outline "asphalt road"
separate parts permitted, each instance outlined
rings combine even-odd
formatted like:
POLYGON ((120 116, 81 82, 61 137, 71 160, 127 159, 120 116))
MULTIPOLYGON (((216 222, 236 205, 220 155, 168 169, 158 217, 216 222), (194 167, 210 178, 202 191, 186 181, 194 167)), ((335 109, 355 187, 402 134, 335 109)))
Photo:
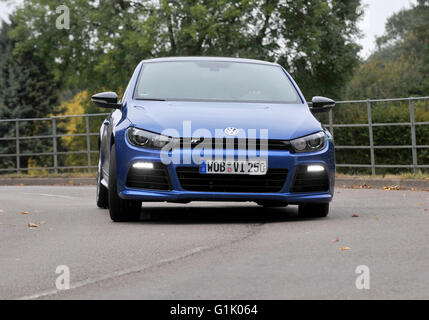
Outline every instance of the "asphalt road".
POLYGON ((109 299, 113 298, 144 299, 417 299, 429 299, 429 192, 338 189, 328 219, 299 220, 296 206, 279 209, 264 209, 252 203, 217 203, 197 202, 185 205, 145 203, 142 210, 152 216, 153 220, 134 223, 112 223, 107 211, 96 208, 94 201, 95 187, 33 187, 0 187, 0 299, 109 299), (70 290, 60 291, 55 287, 57 265, 67 265, 70 270, 70 290), (358 276, 355 271, 359 265, 367 265, 370 273, 370 290, 357 290, 355 283, 358 276), (29 222, 37 224, 38 228, 28 228, 29 222), (340 250, 346 246, 351 250, 340 250))

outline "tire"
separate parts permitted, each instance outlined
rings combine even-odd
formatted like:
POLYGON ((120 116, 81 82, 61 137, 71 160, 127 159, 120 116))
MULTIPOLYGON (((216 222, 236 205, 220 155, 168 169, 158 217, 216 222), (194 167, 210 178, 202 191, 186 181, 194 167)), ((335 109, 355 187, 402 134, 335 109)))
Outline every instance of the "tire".
POLYGON ((298 214, 300 217, 307 218, 322 218, 327 216, 329 212, 329 203, 310 203, 306 204, 300 204, 299 207, 298 214))
POLYGON ((261 206, 269 208, 272 207, 287 207, 288 205, 288 204, 282 201, 268 200, 262 200, 260 201, 256 201, 257 204, 261 206))
POLYGON ((116 156, 115 145, 113 144, 111 148, 109 170, 109 186, 108 191, 109 209, 110 217, 114 222, 118 222, 135 221, 139 220, 141 211, 141 201, 128 200, 122 199, 118 196, 117 188, 116 167, 116 156))
POLYGON ((108 208, 108 190, 105 186, 101 184, 101 176, 102 170, 101 163, 101 159, 99 160, 98 169, 97 182, 96 199, 96 203, 99 208, 106 209, 108 208))

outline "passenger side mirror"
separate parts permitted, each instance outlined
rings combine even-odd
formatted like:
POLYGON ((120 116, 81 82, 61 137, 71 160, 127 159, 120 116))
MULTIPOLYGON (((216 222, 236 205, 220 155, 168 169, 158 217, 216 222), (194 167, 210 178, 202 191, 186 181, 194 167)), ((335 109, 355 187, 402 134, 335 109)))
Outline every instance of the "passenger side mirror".
POLYGON ((99 107, 106 108, 110 108, 117 109, 122 107, 122 104, 118 103, 118 95, 114 92, 104 92, 93 95, 91 98, 92 102, 99 107))
POLYGON ((331 99, 324 97, 316 96, 312 98, 312 107, 310 107, 310 110, 314 113, 328 112, 328 111, 332 110, 335 106, 335 101, 331 99))

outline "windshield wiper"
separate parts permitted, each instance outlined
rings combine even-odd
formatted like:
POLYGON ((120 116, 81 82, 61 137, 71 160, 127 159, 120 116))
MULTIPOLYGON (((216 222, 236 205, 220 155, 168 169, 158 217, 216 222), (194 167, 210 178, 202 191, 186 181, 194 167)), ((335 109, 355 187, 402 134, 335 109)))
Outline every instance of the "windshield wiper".
POLYGON ((136 100, 140 100, 151 101, 167 101, 164 99, 148 98, 136 98, 136 100))

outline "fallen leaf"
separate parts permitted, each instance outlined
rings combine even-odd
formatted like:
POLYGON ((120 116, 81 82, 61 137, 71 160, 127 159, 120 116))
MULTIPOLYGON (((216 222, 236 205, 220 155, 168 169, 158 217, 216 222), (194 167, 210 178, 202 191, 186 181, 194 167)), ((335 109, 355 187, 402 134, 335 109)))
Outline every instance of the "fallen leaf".
POLYGON ((21 211, 20 214, 25 215, 30 214, 30 212, 26 211, 21 211))
POLYGON ((376 217, 376 220, 379 221, 380 220, 379 217, 376 217))
POLYGON ((351 189, 361 189, 361 187, 360 186, 352 185, 348 187, 351 189))
POLYGON ((41 221, 40 224, 42 225, 46 224, 46 221, 41 221))
POLYGON ((14 259, 19 262, 20 261, 22 260, 19 258, 14 259))
POLYGON ((354 214, 351 216, 355 218, 358 217, 360 216, 357 214, 354 214))
POLYGON ((397 191, 402 190, 404 189, 397 185, 393 186, 385 186, 383 189, 387 191, 397 191))
POLYGON ((350 250, 352 249, 349 247, 340 247, 339 249, 343 251, 350 250))
POLYGON ((330 241, 333 242, 339 242, 340 241, 338 237, 336 238, 330 241))
POLYGON ((29 228, 38 228, 39 226, 38 225, 31 222, 29 222, 28 225, 29 228))

